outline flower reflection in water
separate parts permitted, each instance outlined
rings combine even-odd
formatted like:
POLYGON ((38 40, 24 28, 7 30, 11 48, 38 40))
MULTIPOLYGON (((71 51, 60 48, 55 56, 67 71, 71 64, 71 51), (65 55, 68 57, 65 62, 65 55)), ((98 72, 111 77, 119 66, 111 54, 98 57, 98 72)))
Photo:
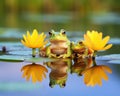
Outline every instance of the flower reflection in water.
POLYGON ((48 71, 45 66, 39 64, 31 63, 33 64, 29 64, 22 67, 21 71, 23 71, 23 75, 22 76, 24 79, 25 77, 28 82, 30 80, 30 76, 31 78, 33 83, 36 83, 38 80, 38 82, 42 82, 43 79, 46 78, 46 72, 48 72, 48 71))
POLYGON ((74 63, 71 68, 71 73, 75 73, 79 76, 82 76, 82 72, 87 68, 91 66, 93 63, 92 62, 92 58, 75 58, 74 61, 74 63))
POLYGON ((93 86, 97 85, 97 84, 101 86, 102 84, 102 79, 107 80, 108 80, 108 77, 106 73, 109 72, 107 73, 112 73, 112 70, 110 69, 111 68, 105 65, 96 65, 96 63, 93 59, 93 66, 86 69, 82 72, 82 74, 84 77, 84 83, 88 86, 93 86))
POLYGON ((71 65, 71 60, 69 59, 60 59, 58 60, 53 62, 49 62, 45 63, 50 69, 51 67, 51 71, 49 75, 50 79, 50 81, 49 86, 53 88, 55 85, 58 85, 63 88, 64 87, 66 86, 67 76, 68 78, 68 72, 71 65))

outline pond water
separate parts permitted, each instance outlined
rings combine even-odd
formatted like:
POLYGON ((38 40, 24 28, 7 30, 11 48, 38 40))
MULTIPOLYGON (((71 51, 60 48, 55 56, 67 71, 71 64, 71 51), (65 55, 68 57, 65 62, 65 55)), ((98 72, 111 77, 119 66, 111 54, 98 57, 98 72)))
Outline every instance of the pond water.
MULTIPOLYGON (((52 59, 44 58, 40 58, 39 56, 36 58, 32 58, 31 55, 31 49, 24 47, 20 42, 21 37, 22 39, 22 34, 25 33, 25 29, 15 28, 0 28, 0 96, 34 96, 32 95, 39 96, 55 96, 53 95, 60 96, 62 95, 67 96, 67 95, 74 96, 81 96, 79 95, 86 96, 90 95, 93 96, 102 96, 100 95, 109 96, 119 96, 120 84, 120 36, 119 32, 120 22, 120 18, 118 14, 110 13, 111 14, 107 14, 100 16, 91 16, 90 18, 91 22, 85 22, 83 23, 87 25, 79 25, 80 20, 75 19, 76 24, 73 24, 73 18, 65 16, 59 16, 51 17, 55 19, 51 21, 50 22, 51 15, 44 15, 46 16, 41 17, 43 21, 38 21, 39 15, 38 15, 30 22, 46 22, 43 26, 43 30, 48 30, 52 28, 51 25, 55 29, 60 30, 56 28, 65 28, 69 30, 67 33, 68 37, 71 41, 78 41, 82 39, 83 39, 84 30, 90 29, 90 30, 94 29, 99 31, 103 31, 104 36, 105 35, 110 35, 111 37, 110 41, 108 42, 113 44, 112 48, 108 50, 103 52, 99 52, 97 57, 96 60, 97 65, 101 65, 100 66, 104 65, 108 67, 112 70, 111 74, 107 73, 108 79, 109 77, 108 81, 102 80, 102 86, 97 85, 93 87, 87 86, 84 82, 84 76, 81 75, 83 74, 77 74, 81 72, 81 67, 82 67, 82 71, 85 67, 80 65, 80 66, 75 67, 75 62, 70 60, 66 60, 61 64, 59 64, 62 60, 56 62, 53 59, 52 63, 47 61, 49 61, 52 59), (29 65, 27 68, 33 68, 34 71, 34 65, 31 65, 34 62, 38 66, 44 66, 45 68, 48 72, 45 72, 46 76, 47 77, 42 80, 42 82, 32 83, 32 80, 26 81, 26 78, 23 78, 22 76, 26 69, 21 69, 25 66, 29 65), (60 82, 61 78, 64 82, 63 84, 64 88, 62 88, 55 82, 60 82), (1 52, 3 46, 5 46, 7 51, 6 53, 1 52), (51 89, 52 84, 56 85, 52 88, 51 89), (60 79, 57 81, 52 79, 57 79, 55 78, 60 79), (47 20, 43 18, 47 16, 47 20), (60 77, 56 77, 56 78, 53 76, 59 76, 60 74, 60 77), (50 81, 53 83, 51 84, 50 85, 50 81), (45 28, 46 25, 48 28, 45 28), (80 30, 82 31, 77 31, 80 30), (58 73, 61 72, 63 73, 58 73)), ((28 16, 30 17, 23 16, 24 20, 27 22, 31 19, 31 15, 28 16)), ((35 69, 36 73, 39 69, 36 71, 35 69)))
MULTIPOLYGON (((114 96, 112 95, 119 96, 119 92, 120 86, 119 87, 120 79, 120 73, 119 68, 120 70, 120 65, 115 63, 109 63, 108 60, 100 60, 100 62, 98 57, 97 63, 99 66, 103 66, 104 65, 109 67, 110 69, 111 67, 112 72, 111 74, 107 74, 108 78, 109 78, 108 81, 102 80, 102 86, 95 85, 94 87, 88 86, 84 83, 83 76, 79 75, 81 71, 80 70, 85 67, 80 65, 76 67, 75 63, 70 66, 68 62, 67 65, 62 65, 61 67, 61 64, 67 64, 65 63, 59 63, 63 60, 58 61, 54 63, 52 62, 53 63, 49 63, 51 62, 45 63, 46 61, 41 61, 40 59, 34 60, 36 61, 27 59, 26 61, 22 62, 9 62, 1 61, 0 64, 1 65, 0 70, 0 96, 23 96, 30 95, 28 96, 33 96, 33 95, 37 96, 42 95, 40 96, 58 95, 56 96, 66 95, 77 96, 81 95, 86 96, 90 94, 93 96, 97 95, 98 96, 104 95, 109 96, 114 96), (46 74, 46 78, 43 78, 42 82, 32 83, 32 80, 26 81, 26 79, 24 79, 28 77, 23 78, 22 76, 26 69, 21 71, 22 68, 23 70, 23 67, 28 66, 25 68, 29 67, 28 72, 31 72, 27 74, 32 74, 32 71, 34 72, 38 72, 38 73, 40 77, 41 75, 41 73, 39 73, 41 71, 37 71, 37 69, 34 70, 34 63, 32 66, 32 61, 36 62, 36 65, 41 66, 45 66, 45 68, 49 71, 44 74, 46 74), (64 88, 62 88, 57 84, 51 83, 55 86, 52 88, 50 86, 50 81, 52 77, 52 75, 56 82, 58 81, 56 80, 61 80, 62 83, 62 79, 66 78, 66 83, 64 88), (65 69, 68 68, 68 70, 66 73, 65 69), (77 73, 74 69, 78 69, 77 73), (57 70, 58 71, 55 71, 53 70, 57 70), (61 70, 63 71, 59 71, 59 70, 61 70), (56 77, 53 76, 58 76, 56 77), (44 62, 44 64, 42 63, 44 62), (59 73, 60 72, 62 73, 59 73)), ((27 56, 23 58, 29 58, 27 56)), ((40 70, 42 70, 41 68, 40 70)), ((33 77, 34 79, 34 76, 33 77)))
MULTIPOLYGON (((88 86, 84 83, 84 76, 79 75, 81 67, 81 63, 79 67, 74 66, 76 62, 72 62, 70 65, 68 61, 66 66, 60 67, 61 63, 60 63, 62 60, 55 62, 55 65, 53 62, 51 63, 44 63, 50 60, 47 58, 42 58, 38 57, 34 58, 31 57, 31 50, 27 48, 23 47, 24 46, 20 43, 16 42, 13 43, 9 42, 2 42, 4 43, 0 43, 0 46, 6 46, 7 50, 7 52, 3 54, 1 54, 0 59, 1 57, 0 66, 0 96, 25 96, 27 95, 32 96, 34 95, 37 96, 39 95, 44 96, 54 95, 61 96, 62 94, 67 96, 68 95, 75 96, 84 95, 82 96, 86 95, 86 96, 90 94, 93 96, 100 96, 104 94, 104 95, 109 96, 114 96, 112 95, 118 96, 120 87, 119 85, 120 81, 120 61, 119 54, 110 55, 112 52, 110 50, 106 52, 102 52, 105 54, 101 56, 98 56, 96 59, 98 65, 103 65, 107 66, 111 68, 112 72, 111 74, 107 74, 109 79, 107 80, 109 81, 102 80, 102 86, 95 85, 94 87, 88 86), (43 78, 42 82, 32 83, 32 80, 26 81, 26 79, 22 77, 24 70, 22 72, 21 69, 25 66, 30 65, 34 62, 38 65, 45 66, 45 68, 49 71, 44 74, 46 74, 46 78, 43 78), (66 83, 64 88, 61 88, 57 83, 52 89, 49 84, 51 79, 50 80, 50 75, 53 71, 54 68, 59 69, 61 69, 63 72, 67 67, 67 71, 68 70, 66 74, 67 76, 66 83), (75 68, 78 69, 78 73, 74 70, 75 68), (52 65, 51 68, 49 64, 53 64, 52 65), (115 61, 114 63, 114 60, 118 60, 119 61, 115 61), (14 61, 13 63, 13 60, 16 60, 16 62, 14 61), (112 61, 113 59, 113 62, 108 62, 111 61, 112 61), (109 54, 109 55, 106 54, 110 53, 109 54), (5 58, 7 59, 5 60, 4 60, 5 58), (7 60, 8 58, 8 61, 5 61, 7 60)), ((63 79, 64 77, 64 73, 61 78, 59 77, 60 81, 62 77, 63 79)), ((52 73, 54 77, 54 74, 57 74, 59 76, 59 72, 58 74, 56 73, 52 73)), ((117 47, 120 45, 119 44, 115 46, 117 47)), ((42 74, 35 70, 37 72, 40 74, 42 74)), ((117 51, 113 52, 116 53, 117 53, 117 51)))

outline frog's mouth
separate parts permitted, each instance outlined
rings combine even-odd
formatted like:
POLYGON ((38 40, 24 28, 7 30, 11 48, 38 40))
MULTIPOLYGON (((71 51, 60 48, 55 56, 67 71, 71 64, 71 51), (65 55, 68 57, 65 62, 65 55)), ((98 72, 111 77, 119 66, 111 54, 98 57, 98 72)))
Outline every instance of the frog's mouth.
POLYGON ((51 49, 51 51, 54 55, 55 54, 59 55, 67 53, 67 48, 55 48, 51 49))
POLYGON ((82 49, 74 49, 74 51, 75 53, 84 54, 86 50, 85 48, 80 48, 82 49))
POLYGON ((50 42, 55 44, 60 43, 65 43, 67 41, 65 40, 50 40, 50 42))

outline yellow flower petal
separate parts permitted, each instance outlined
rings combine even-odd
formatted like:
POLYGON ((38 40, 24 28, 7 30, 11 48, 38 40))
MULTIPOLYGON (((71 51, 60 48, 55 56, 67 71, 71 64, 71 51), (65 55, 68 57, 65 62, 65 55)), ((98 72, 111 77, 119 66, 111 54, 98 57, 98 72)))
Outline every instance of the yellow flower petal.
POLYGON ((107 36, 106 37, 102 39, 102 32, 97 32, 97 31, 94 31, 94 30, 90 32, 90 31, 87 31, 87 33, 86 34, 84 34, 84 40, 83 40, 83 43, 89 48, 95 51, 99 51, 99 50, 106 50, 109 49, 112 45, 106 46, 107 43, 109 40, 110 38, 109 36, 107 36), (106 47, 105 46, 106 46, 106 47))
POLYGON ((24 41, 27 42, 28 42, 26 37, 27 36, 23 35, 24 41))
POLYGON ((35 29, 34 28, 32 35, 31 34, 32 39, 37 37, 38 35, 38 31, 35 29))
POLYGON ((104 37, 101 43, 101 48, 102 48, 106 45, 110 38, 111 37, 108 36, 104 37))
POLYGON ((99 39, 102 40, 102 32, 100 32, 99 35, 99 39))
POLYGON ((92 44, 90 38, 86 35, 84 35, 85 42, 84 40, 83 43, 87 46, 92 49, 92 44), (88 43, 88 41, 89 41, 89 42, 88 43))
POLYGON ((110 44, 108 45, 101 50, 106 50, 111 48, 112 46, 112 44, 110 44))
POLYGON ((39 48, 43 47, 46 43, 45 39, 46 37, 46 36, 43 32, 40 34, 37 33, 39 32, 35 29, 34 29, 32 34, 31 36, 29 31, 27 31, 27 35, 25 35, 27 36, 23 35, 23 39, 25 40, 21 40, 22 44, 27 47, 32 48, 39 48))

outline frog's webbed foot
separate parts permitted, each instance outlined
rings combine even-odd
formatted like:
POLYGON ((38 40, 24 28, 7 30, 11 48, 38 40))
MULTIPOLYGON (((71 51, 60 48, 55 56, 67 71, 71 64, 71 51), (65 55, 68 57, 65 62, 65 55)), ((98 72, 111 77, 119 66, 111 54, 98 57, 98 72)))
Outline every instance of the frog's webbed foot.
POLYGON ((67 58, 68 57, 66 53, 65 55, 64 53, 63 58, 67 58))
POLYGON ((57 57, 59 58, 67 58, 68 57, 67 54, 63 54, 59 56, 57 57))
POLYGON ((64 55, 60 55, 56 58, 63 58, 64 55))
POLYGON ((39 55, 39 56, 44 57, 46 57, 46 52, 45 51, 47 50, 44 49, 42 50, 40 50, 39 55))
POLYGON ((75 55, 75 52, 72 56, 72 58, 83 58, 83 59, 88 57, 88 56, 84 54, 80 54, 76 53, 75 55))
POLYGON ((56 54, 49 54, 48 58, 49 56, 49 58, 54 57, 56 58, 56 54))

